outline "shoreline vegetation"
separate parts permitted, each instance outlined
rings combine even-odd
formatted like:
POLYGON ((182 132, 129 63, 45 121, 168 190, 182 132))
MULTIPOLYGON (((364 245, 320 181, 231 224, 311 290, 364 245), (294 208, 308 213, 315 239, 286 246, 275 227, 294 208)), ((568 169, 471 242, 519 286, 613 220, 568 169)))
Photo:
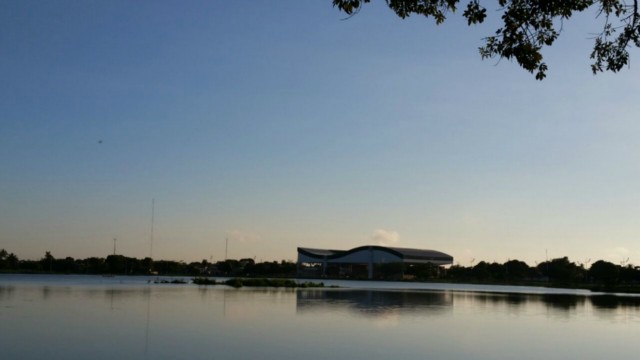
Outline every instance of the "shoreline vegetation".
MULTIPOLYGON (((0 248, 0 273, 41 274, 69 274, 115 276, 127 275, 182 276, 191 277, 194 284, 215 285, 204 282, 211 281, 222 285, 209 277, 225 277, 242 286, 267 286, 290 287, 304 287, 291 279, 325 279, 366 280, 366 274, 358 273, 326 272, 322 277, 317 265, 300 270, 295 262, 287 261, 256 262, 250 258, 212 262, 206 260, 188 263, 182 261, 141 259, 112 254, 105 258, 93 257, 84 259, 56 258, 48 250, 40 260, 23 260, 0 248)), ((413 264, 391 263, 374 266, 374 281, 397 281, 519 286, 538 286, 542 287, 584 289, 596 292, 619 293, 640 293, 640 267, 624 261, 620 265, 602 260, 579 263, 572 262, 566 256, 542 262, 532 266, 518 260, 512 260, 502 263, 481 261, 472 266, 453 265, 445 268, 429 264, 413 264)), ((186 280, 159 280, 160 283, 180 283, 186 280)), ((309 286, 318 285, 312 282, 309 286)))
MULTIPOLYGON (((310 281, 300 282, 290 279, 249 278, 234 278, 218 281, 215 279, 207 277, 196 277, 191 279, 191 283, 202 286, 209 286, 222 285, 236 288, 247 287, 251 287, 302 288, 321 288, 325 287, 324 282, 312 282, 310 281)), ((173 279, 169 280, 165 279, 159 279, 152 282, 156 284, 190 284, 186 279, 173 279)), ((331 286, 332 288, 338 286, 331 286)))
POLYGON ((203 277, 192 278, 192 283, 199 285, 224 285, 236 288, 245 287, 274 287, 297 288, 321 288, 325 287, 324 283, 322 282, 317 283, 308 281, 304 282, 300 282, 290 279, 280 279, 258 278, 233 278, 223 281, 217 281, 214 279, 203 277))

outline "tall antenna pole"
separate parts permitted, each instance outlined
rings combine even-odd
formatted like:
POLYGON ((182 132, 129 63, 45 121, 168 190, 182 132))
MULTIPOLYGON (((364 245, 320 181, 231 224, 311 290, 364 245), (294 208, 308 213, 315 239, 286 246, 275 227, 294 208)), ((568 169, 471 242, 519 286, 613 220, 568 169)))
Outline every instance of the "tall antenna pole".
POLYGON ((228 250, 228 236, 225 240, 225 261, 227 260, 228 250))
POLYGON ((149 256, 152 260, 153 256, 153 247, 154 231, 154 227, 155 207, 155 198, 152 198, 152 203, 151 222, 150 241, 150 256, 149 256))
POLYGON ((116 253, 116 244, 117 238, 113 238, 114 245, 113 250, 113 254, 115 257, 116 253))

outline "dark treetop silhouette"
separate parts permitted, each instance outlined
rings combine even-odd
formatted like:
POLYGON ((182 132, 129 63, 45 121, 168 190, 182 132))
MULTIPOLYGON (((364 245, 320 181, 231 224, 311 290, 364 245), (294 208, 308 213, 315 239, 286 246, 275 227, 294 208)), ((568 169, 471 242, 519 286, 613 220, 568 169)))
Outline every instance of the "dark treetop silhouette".
MULTIPOLYGON (((429 263, 421 264, 385 263, 380 265, 377 271, 381 280, 400 280, 454 282, 470 283, 576 287, 605 291, 640 293, 640 267, 624 261, 619 265, 601 260, 595 261, 588 269, 585 263, 574 263, 565 256, 543 262, 531 267, 522 261, 511 259, 504 263, 481 261, 477 264, 466 267, 459 264, 450 266, 446 271, 441 271, 440 267, 429 263)), ((109 255, 105 258, 93 257, 84 259, 64 258, 55 258, 48 250, 40 260, 21 260, 14 254, 0 248, 0 273, 106 274, 115 275, 147 275, 151 274, 166 275, 292 278, 297 276, 297 264, 288 260, 257 262, 250 258, 225 260, 214 263, 206 261, 186 263, 182 261, 164 260, 154 260, 150 258, 139 259, 122 255, 109 255)), ((360 278, 352 275, 352 279, 360 278)))
MULTIPOLYGON (((619 72, 629 61, 629 46, 640 47, 640 13, 638 7, 638 0, 629 1, 621 0, 497 0, 497 13, 501 14, 502 26, 496 30, 494 35, 484 38, 484 45, 479 48, 482 59, 498 57, 516 61, 523 69, 535 74, 535 79, 542 80, 546 75, 547 66, 541 53, 543 47, 552 45, 561 32, 564 20, 570 19, 575 12, 582 12, 592 8, 596 9, 595 16, 603 18, 603 23, 594 36, 594 46, 590 56, 593 61, 591 68, 594 74, 603 71, 619 72)), ((460 0, 384 0, 389 8, 402 18, 415 14, 434 18, 437 25, 445 21, 448 13, 454 13, 460 5, 466 5, 462 15, 470 25, 482 23, 487 15, 487 10, 479 0, 471 0, 462 4, 460 0)), ((355 15, 369 0, 333 0, 333 5, 348 15, 355 15)))

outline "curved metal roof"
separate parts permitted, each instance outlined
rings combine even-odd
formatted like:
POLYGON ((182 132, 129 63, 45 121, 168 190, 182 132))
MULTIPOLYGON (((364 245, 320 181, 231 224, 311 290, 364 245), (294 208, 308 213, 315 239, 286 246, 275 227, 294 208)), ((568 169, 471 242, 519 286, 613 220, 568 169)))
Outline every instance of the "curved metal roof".
POLYGON ((348 250, 333 250, 325 249, 303 248, 299 247, 298 252, 310 257, 320 259, 337 259, 346 255, 365 250, 377 250, 387 252, 397 256, 405 260, 426 260, 453 261, 453 257, 445 253, 433 250, 391 247, 370 245, 358 247, 348 250))

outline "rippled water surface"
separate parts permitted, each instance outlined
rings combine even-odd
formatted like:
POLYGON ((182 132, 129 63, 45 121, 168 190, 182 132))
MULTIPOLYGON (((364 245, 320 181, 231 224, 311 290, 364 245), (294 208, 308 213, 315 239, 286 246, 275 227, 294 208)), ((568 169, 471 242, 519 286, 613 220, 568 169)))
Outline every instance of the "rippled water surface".
POLYGON ((640 350, 640 297, 593 295, 583 291, 531 288, 362 282, 335 282, 346 287, 335 289, 290 289, 207 287, 192 285, 161 285, 150 283, 143 277, 120 277, 0 275, 0 353, 3 359, 356 359, 420 358, 425 359, 573 359, 636 358, 640 350))

